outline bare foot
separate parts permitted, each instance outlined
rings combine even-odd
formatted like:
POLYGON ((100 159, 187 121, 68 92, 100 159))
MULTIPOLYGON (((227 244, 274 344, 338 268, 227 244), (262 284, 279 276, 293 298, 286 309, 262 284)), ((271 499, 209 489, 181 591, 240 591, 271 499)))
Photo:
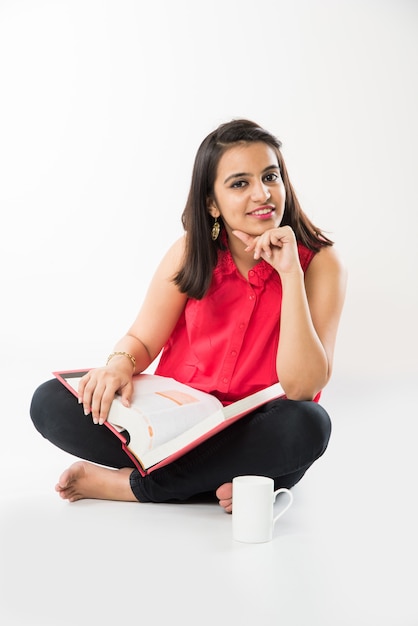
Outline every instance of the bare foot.
POLYGON ((123 501, 137 501, 130 487, 129 477, 132 472, 132 468, 124 468, 117 470, 95 465, 91 463, 83 461, 76 462, 63 472, 55 489, 62 498, 74 502, 80 499, 86 498, 110 500, 123 501))
POLYGON ((232 513, 232 483, 226 483, 217 488, 216 495, 219 501, 219 505, 222 506, 227 513, 232 513))

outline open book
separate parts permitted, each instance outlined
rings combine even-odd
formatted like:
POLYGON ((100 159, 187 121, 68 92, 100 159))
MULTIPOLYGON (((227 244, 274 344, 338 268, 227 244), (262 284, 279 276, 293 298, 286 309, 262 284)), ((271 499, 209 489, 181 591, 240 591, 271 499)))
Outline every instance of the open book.
MULTIPOLYGON (((285 395, 280 382, 224 407, 215 396, 192 388, 173 379, 151 374, 139 374, 134 377, 134 394, 129 408, 125 407, 117 395, 112 403, 108 418, 105 424, 120 440, 123 448, 142 475, 170 463, 253 410, 271 400, 285 395)), ((52 372, 76 397, 80 379, 88 370, 52 372)))

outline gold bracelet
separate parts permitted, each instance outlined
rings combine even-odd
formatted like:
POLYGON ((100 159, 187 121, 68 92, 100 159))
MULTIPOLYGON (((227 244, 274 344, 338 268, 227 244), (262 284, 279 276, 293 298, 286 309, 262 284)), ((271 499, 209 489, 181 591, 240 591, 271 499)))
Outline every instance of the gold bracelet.
POLYGON ((124 351, 116 351, 112 353, 111 353, 108 358, 106 363, 106 367, 107 366, 112 358, 116 356, 124 356, 130 359, 132 363, 134 369, 135 371, 136 365, 136 360, 134 356, 124 351))

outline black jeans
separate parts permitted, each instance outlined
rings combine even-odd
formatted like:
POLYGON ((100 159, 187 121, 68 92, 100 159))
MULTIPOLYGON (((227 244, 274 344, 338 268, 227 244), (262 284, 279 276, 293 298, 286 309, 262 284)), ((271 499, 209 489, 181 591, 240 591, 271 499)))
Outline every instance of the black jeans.
MULTIPOLYGON (((145 476, 134 468, 130 478, 131 490, 140 502, 167 502, 184 501, 205 494, 213 494, 219 486, 239 475, 251 474, 268 476, 274 479, 276 489, 282 487, 291 488, 300 480, 308 468, 325 452, 331 433, 331 422, 325 410, 315 402, 282 399, 270 402, 241 419, 174 462, 145 476)), ((115 468, 134 467, 132 462, 122 449, 119 439, 107 428, 93 423, 90 416, 86 417, 76 398, 56 378, 42 384, 34 393, 30 409, 31 418, 38 431, 53 444, 71 454, 95 463, 115 468)))

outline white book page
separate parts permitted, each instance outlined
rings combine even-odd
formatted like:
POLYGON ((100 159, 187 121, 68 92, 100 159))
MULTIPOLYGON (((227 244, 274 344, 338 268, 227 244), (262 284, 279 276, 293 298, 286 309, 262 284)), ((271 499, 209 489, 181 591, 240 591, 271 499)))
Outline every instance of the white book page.
POLYGON ((202 422, 202 421, 193 426, 173 439, 164 443, 158 447, 150 450, 141 456, 141 460, 145 469, 146 469, 191 444, 224 421, 224 412, 220 409, 209 416, 202 422))
POLYGON ((229 419, 237 415, 243 414, 248 411, 248 413, 252 409, 262 405, 271 400, 279 397, 285 394, 280 382, 254 393, 235 402, 230 405, 223 408, 225 419, 229 419))
MULTIPOLYGON (((204 434, 207 428, 204 423, 207 418, 215 414, 219 414, 216 419, 222 421, 223 417, 220 407, 221 405, 215 397, 193 390, 187 394, 186 401, 183 405, 179 403, 179 396, 175 393, 178 389, 170 389, 170 381, 167 382, 167 390, 143 394, 136 393, 129 408, 123 406, 120 398, 115 398, 110 411, 108 421, 118 429, 123 428, 128 431, 130 438, 129 447, 141 458, 145 451, 153 450, 168 442, 176 440, 186 432, 190 432, 200 427, 204 434), (175 401, 170 397, 174 395, 175 401)), ((182 390, 180 397, 186 396, 182 390)))

